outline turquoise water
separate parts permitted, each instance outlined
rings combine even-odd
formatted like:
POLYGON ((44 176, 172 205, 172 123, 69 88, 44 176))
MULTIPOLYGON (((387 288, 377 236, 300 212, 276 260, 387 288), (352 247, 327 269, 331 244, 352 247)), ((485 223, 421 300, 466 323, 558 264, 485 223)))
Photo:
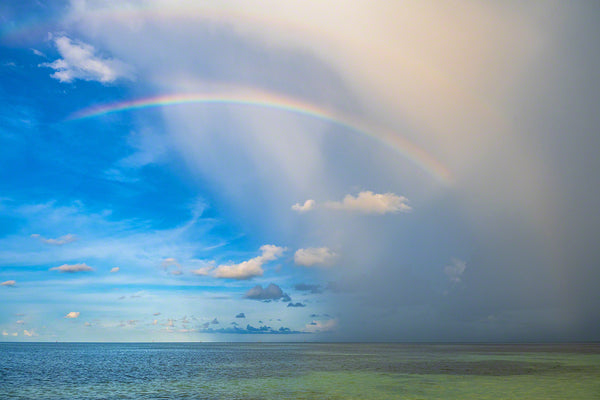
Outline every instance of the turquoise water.
POLYGON ((328 399, 600 399, 600 344, 538 345, 442 345, 291 343, 282 344, 166 343, 121 344, 111 343, 0 343, 0 399, 328 399))

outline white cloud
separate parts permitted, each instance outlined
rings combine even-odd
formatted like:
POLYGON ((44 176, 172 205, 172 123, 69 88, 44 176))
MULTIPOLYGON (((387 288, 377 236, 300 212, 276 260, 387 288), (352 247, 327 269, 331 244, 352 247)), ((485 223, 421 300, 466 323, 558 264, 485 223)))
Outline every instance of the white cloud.
POLYGON ((32 234, 31 237, 33 238, 37 238, 42 242, 48 244, 54 245, 58 245, 58 246, 66 244, 71 243, 77 240, 77 238, 75 235, 69 234, 59 237, 55 239, 51 238, 45 238, 38 234, 32 234))
POLYGON ((214 267, 209 266, 205 266, 191 271, 192 274, 197 275, 204 276, 209 275, 209 274, 213 268, 214 267))
POLYGON ((330 209, 346 211, 354 211, 369 214, 378 214, 382 215, 388 213, 403 212, 407 212, 411 211, 411 207, 407 203, 408 199, 402 196, 398 196, 392 193, 378 194, 368 191, 364 191, 359 193, 357 197, 347 194, 341 202, 326 202, 324 206, 330 209))
POLYGON ((82 264, 65 264, 58 267, 54 267, 49 269, 52 270, 56 270, 62 273, 71 273, 87 271, 94 271, 94 269, 84 263, 80 263, 82 264))
POLYGON ((213 272, 213 276, 220 278, 238 279, 241 280, 250 279, 256 276, 262 276, 264 272, 262 268, 264 263, 274 260, 282 255, 286 248, 273 245, 264 245, 259 249, 262 251, 262 255, 240 263, 239 264, 221 265, 216 268, 213 272))
POLYGON ((295 264, 309 267, 316 265, 330 265, 337 258, 337 254, 328 248, 326 247, 322 247, 318 248, 309 248, 301 249, 297 250, 294 256, 294 260, 295 264))
POLYGON ((16 282, 15 280, 7 280, 9 281, 5 281, 1 283, 0 282, 0 286, 15 286, 16 282))
POLYGON ((113 267, 110 271, 110 273, 115 273, 120 271, 120 268, 118 267, 113 267))
POLYGON ((71 311, 73 312, 69 312, 64 318, 72 319, 77 318, 79 317, 80 313, 81 312, 75 312, 71 311))
POLYGON ((25 330, 24 329, 23 334, 28 337, 38 336, 39 335, 32 330, 28 331, 29 330, 25 330))
POLYGON ((36 49, 32 48, 31 50, 35 55, 46 58, 48 57, 42 52, 36 49))
POLYGON ((18 336, 18 332, 16 332, 10 333, 4 330, 3 329, 2 335, 5 336, 18 336))
POLYGON ((39 65, 53 69, 56 71, 50 76, 62 82, 71 82, 77 79, 92 81, 97 81, 103 83, 110 83, 120 78, 131 78, 131 68, 122 62, 112 58, 104 58, 95 54, 96 50, 93 46, 79 41, 73 41, 69 38, 65 36, 59 36, 53 39, 58 51, 63 58, 58 59, 50 63, 44 63, 39 65))
POLYGON ((311 199, 304 201, 304 204, 297 203, 292 206, 292 210, 302 213, 309 211, 314 209, 316 205, 315 201, 311 199))
POLYGON ((466 262, 458 259, 452 258, 452 264, 444 267, 444 272, 448 277, 451 282, 456 283, 461 282, 461 277, 466 269, 466 262))
POLYGON ((19 320, 17 321, 16 322, 16 323, 21 325, 26 323, 25 322, 24 320, 19 320))

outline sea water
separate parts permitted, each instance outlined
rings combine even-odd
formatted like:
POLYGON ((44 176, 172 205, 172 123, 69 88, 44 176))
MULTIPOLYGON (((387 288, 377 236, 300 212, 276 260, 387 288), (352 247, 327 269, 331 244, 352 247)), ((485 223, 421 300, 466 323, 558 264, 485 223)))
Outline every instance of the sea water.
POLYGON ((544 399, 600 399, 600 344, 521 345, 411 344, 260 343, 252 344, 228 343, 0 343, 0 399, 544 399))

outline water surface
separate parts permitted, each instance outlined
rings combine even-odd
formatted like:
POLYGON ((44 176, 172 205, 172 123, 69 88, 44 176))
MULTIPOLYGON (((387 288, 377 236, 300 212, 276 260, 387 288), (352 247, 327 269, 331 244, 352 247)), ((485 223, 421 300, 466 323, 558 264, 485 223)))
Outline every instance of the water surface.
POLYGON ((600 399, 600 344, 520 345, 484 345, 275 343, 240 344, 215 343, 0 343, 0 399, 7 399, 361 399, 600 399))

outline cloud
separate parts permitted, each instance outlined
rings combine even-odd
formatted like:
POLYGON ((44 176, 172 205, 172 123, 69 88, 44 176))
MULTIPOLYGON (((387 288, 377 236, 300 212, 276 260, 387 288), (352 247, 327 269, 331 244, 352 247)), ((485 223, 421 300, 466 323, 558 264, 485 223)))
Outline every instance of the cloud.
POLYGON ((20 325, 25 324, 25 321, 23 320, 19 320, 15 322, 18 324, 22 324, 20 325))
POLYGON ((77 318, 79 317, 80 313, 81 312, 75 312, 71 311, 73 312, 69 312, 64 318, 72 319, 77 318))
POLYGON ((52 68, 56 71, 50 76, 64 83, 68 83, 78 79, 89 81, 97 81, 103 83, 110 83, 120 78, 131 78, 131 68, 122 62, 112 58, 104 58, 95 54, 97 50, 92 46, 79 41, 73 41, 69 38, 65 36, 59 36, 54 39, 54 43, 58 51, 62 57, 50 63, 46 63, 40 64, 40 66, 52 68))
POLYGON ((286 248, 273 245, 264 245, 259 249, 262 251, 262 255, 243 262, 238 264, 224 265, 218 266, 213 272, 213 276, 220 278, 225 278, 242 280, 246 280, 258 276, 262 276, 264 272, 262 268, 264 263, 274 260, 282 255, 286 248))
POLYGON ((263 289, 261 285, 257 285, 251 289, 247 291, 244 297, 245 298, 249 299, 266 301, 275 300, 289 301, 291 300, 289 296, 283 292, 281 288, 275 284, 271 283, 263 289))
POLYGON ((312 333, 321 332, 328 332, 336 330, 338 323, 337 319, 329 319, 331 320, 319 321, 314 320, 310 323, 306 325, 304 331, 312 333))
POLYGON ((45 238, 38 234, 32 234, 31 237, 33 238, 37 238, 42 242, 48 244, 60 246, 66 244, 71 243, 77 240, 77 238, 75 235, 69 234, 59 237, 55 239, 51 238, 45 238))
POLYGON ((113 267, 110 271, 110 273, 114 273, 119 272, 120 268, 118 267, 113 267))
POLYGON ((209 275, 209 274, 213 268, 214 267, 208 266, 204 267, 203 267, 193 270, 190 271, 192 274, 201 276, 205 276, 209 275))
POLYGON ((304 204, 297 203, 292 206, 291 209, 300 213, 303 213, 314 209, 316 205, 315 201, 311 199, 304 201, 304 204))
POLYGON ((32 330, 23 330, 23 334, 28 337, 38 336, 39 335, 32 330))
POLYGON ((296 307, 294 308, 306 307, 306 305, 299 302, 295 303, 289 302, 291 303, 288 303, 287 307, 296 307))
POLYGON ((4 286, 11 287, 16 285, 16 281, 14 280, 7 280, 9 281, 5 281, 1 283, 0 282, 0 286, 4 286))
POLYGON ((316 284, 312 284, 300 283, 294 285, 294 289, 300 291, 309 291, 309 292, 314 294, 318 294, 323 292, 323 290, 320 285, 316 284))
POLYGON ((212 324, 219 324, 219 320, 218 322, 217 318, 215 318, 209 323, 212 324))
POLYGON ((246 318, 245 313, 244 314, 243 312, 238 314, 234 317, 237 318, 246 318))
POLYGON ((452 264, 444 267, 444 272, 452 283, 457 283, 461 282, 461 277, 466 269, 466 262, 458 259, 452 258, 452 264))
POLYGON ((94 269, 84 263, 80 263, 82 264, 65 264, 58 267, 55 267, 48 269, 52 271, 54 270, 58 271, 62 273, 73 273, 87 271, 94 271, 94 269))
POLYGON ((31 50, 35 55, 46 58, 48 57, 42 52, 36 49, 32 48, 31 50))
POLYGON ((402 196, 398 196, 392 193, 376 194, 371 191, 362 191, 355 197, 349 194, 345 196, 341 202, 326 202, 324 206, 329 209, 345 211, 353 211, 368 214, 377 214, 382 215, 388 213, 403 212, 407 212, 411 211, 411 207, 407 203, 408 199, 402 196))
MULTIPOLYGON (((376 214, 381 215, 389 213, 404 212, 409 212, 413 209, 408 205, 408 199, 403 196, 398 196, 393 193, 376 194, 371 191, 362 191, 355 197, 349 194, 345 196, 341 202, 335 201, 326 201, 321 207, 329 209, 367 214, 376 214)), ((318 206, 314 200, 310 199, 303 204, 297 203, 292 206, 292 210, 303 213, 317 208, 318 206)))
POLYGON ((294 262, 298 265, 306 266, 308 267, 316 265, 331 265, 338 255, 326 247, 321 247, 319 248, 311 248, 301 249, 297 250, 294 256, 294 262))
POLYGON ((307 332, 295 331, 287 327, 281 327, 277 329, 264 325, 257 327, 247 324, 246 329, 238 327, 240 326, 235 326, 226 328, 216 329, 209 328, 206 323, 203 327, 205 332, 213 333, 232 334, 296 334, 309 333, 307 332))

